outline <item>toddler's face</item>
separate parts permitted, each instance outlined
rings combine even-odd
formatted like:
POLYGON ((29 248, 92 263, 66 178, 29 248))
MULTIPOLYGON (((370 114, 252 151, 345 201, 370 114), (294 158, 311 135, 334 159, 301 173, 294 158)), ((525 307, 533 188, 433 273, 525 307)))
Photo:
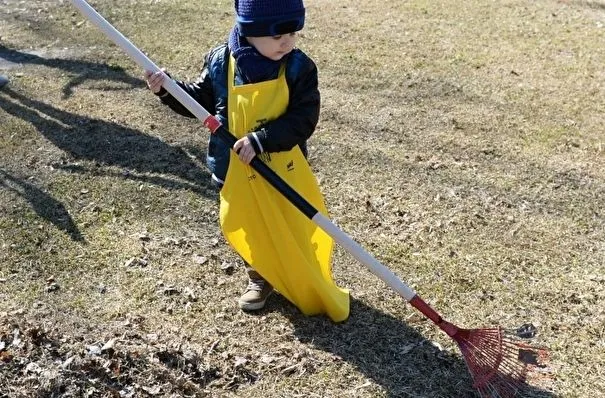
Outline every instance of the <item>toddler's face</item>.
POLYGON ((296 33, 291 33, 275 36, 251 37, 247 37, 248 42, 256 48, 259 53, 268 58, 275 61, 279 60, 292 51, 295 45, 296 39, 296 33))

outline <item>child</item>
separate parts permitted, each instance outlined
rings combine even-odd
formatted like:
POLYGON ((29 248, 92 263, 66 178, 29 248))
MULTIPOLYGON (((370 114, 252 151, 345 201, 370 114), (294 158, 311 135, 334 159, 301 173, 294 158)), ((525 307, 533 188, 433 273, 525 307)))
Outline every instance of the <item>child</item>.
MULTIPOLYGON (((266 266, 266 262, 275 263, 274 268, 279 268, 280 277, 272 277, 280 286, 275 287, 294 303, 306 297, 280 281, 287 277, 283 261, 261 260, 277 246, 270 244, 267 231, 257 229, 266 224, 267 218, 244 220, 273 207, 278 198, 262 199, 251 191, 242 191, 244 185, 257 177, 248 165, 256 155, 273 168, 280 162, 280 156, 288 154, 288 167, 294 170, 294 152, 300 153, 306 168, 307 140, 313 133, 319 119, 320 99, 316 64, 304 53, 295 47, 296 33, 304 27, 305 11, 302 0, 235 0, 236 22, 230 33, 228 42, 213 49, 206 55, 200 77, 194 82, 176 82, 180 86, 234 134, 238 139, 232 149, 239 155, 231 154, 231 149, 217 137, 211 135, 208 143, 207 164, 212 173, 212 183, 221 189, 221 225, 228 240, 248 264, 254 265, 260 261, 263 272, 247 267, 249 282, 247 289, 238 302, 241 309, 249 311, 263 308, 274 287, 260 275, 272 275, 274 270, 266 266), (247 208, 249 214, 239 214, 242 208, 247 208), (261 206, 255 213, 254 206, 261 206), (243 176, 242 182, 235 182, 243 176)), ((162 87, 165 74, 146 71, 145 75, 150 89, 167 105, 179 114, 190 117, 194 116, 162 87)), ((303 238, 302 250, 295 250, 315 256, 310 239, 303 238)), ((295 216, 286 216, 286 224, 290 223, 295 216)), ((274 195, 262 188, 262 195, 274 195)), ((327 259, 331 254, 331 239, 327 259)), ((265 228, 275 228, 272 223, 265 228)), ((346 306, 348 315, 348 292, 346 306)), ((307 312, 318 312, 312 308, 307 312)), ((271 211, 282 212, 277 208, 271 211)))

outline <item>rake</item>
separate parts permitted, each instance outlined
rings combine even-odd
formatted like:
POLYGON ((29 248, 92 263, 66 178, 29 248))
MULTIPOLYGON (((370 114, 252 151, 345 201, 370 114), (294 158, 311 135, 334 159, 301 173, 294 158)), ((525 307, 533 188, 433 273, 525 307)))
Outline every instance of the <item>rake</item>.
MULTIPOLYGON (((507 338, 502 328, 465 329, 460 328, 445 320, 407 285, 397 278, 395 274, 368 253, 357 243, 317 210, 256 156, 250 164, 271 185, 307 217, 328 234, 354 257, 420 312, 433 322, 457 343, 473 380, 473 385, 483 398, 506 398, 518 395, 526 384, 528 371, 536 364, 527 358, 545 358, 546 350, 534 348, 507 338)), ((74 6, 116 44, 120 47, 143 69, 154 72, 161 71, 156 65, 84 0, 71 0, 74 6)), ((172 80, 165 79, 164 88, 201 121, 210 131, 231 147, 237 140, 215 117, 211 115, 172 80)))

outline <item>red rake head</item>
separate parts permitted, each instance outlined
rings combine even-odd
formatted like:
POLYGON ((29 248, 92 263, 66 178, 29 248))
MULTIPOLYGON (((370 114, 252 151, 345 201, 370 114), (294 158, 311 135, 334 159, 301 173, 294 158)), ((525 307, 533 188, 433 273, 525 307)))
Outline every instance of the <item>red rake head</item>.
POLYGON ((473 379, 473 385, 483 398, 507 398, 514 397, 524 389, 529 368, 539 364, 537 359, 544 359, 546 352, 520 343, 508 340, 504 337, 502 329, 497 328, 488 329, 459 329, 451 336, 458 344, 473 379))
POLYGON ((459 344, 461 352, 473 379, 473 385, 479 392, 482 398, 512 398, 519 394, 523 393, 527 386, 526 382, 529 370, 537 370, 547 358, 547 352, 542 349, 533 348, 524 344, 508 340, 504 336, 503 331, 499 328, 477 329, 461 329, 445 320, 423 300, 417 294, 408 302, 430 319, 459 344))

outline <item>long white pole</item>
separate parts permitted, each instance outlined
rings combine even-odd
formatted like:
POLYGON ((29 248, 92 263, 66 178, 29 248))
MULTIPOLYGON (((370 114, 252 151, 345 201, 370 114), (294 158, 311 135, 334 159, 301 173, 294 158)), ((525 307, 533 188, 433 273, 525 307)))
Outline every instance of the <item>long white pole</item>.
MULTIPOLYGON (((106 20, 91 6, 85 0, 71 0, 72 4, 92 23, 105 33, 112 41, 120 47, 141 67, 145 70, 153 72, 161 71, 161 69, 154 63, 106 20)), ((221 126, 220 122, 210 114, 198 103, 171 79, 166 77, 163 85, 166 90, 173 96, 195 116, 202 121, 213 132, 221 126)))

